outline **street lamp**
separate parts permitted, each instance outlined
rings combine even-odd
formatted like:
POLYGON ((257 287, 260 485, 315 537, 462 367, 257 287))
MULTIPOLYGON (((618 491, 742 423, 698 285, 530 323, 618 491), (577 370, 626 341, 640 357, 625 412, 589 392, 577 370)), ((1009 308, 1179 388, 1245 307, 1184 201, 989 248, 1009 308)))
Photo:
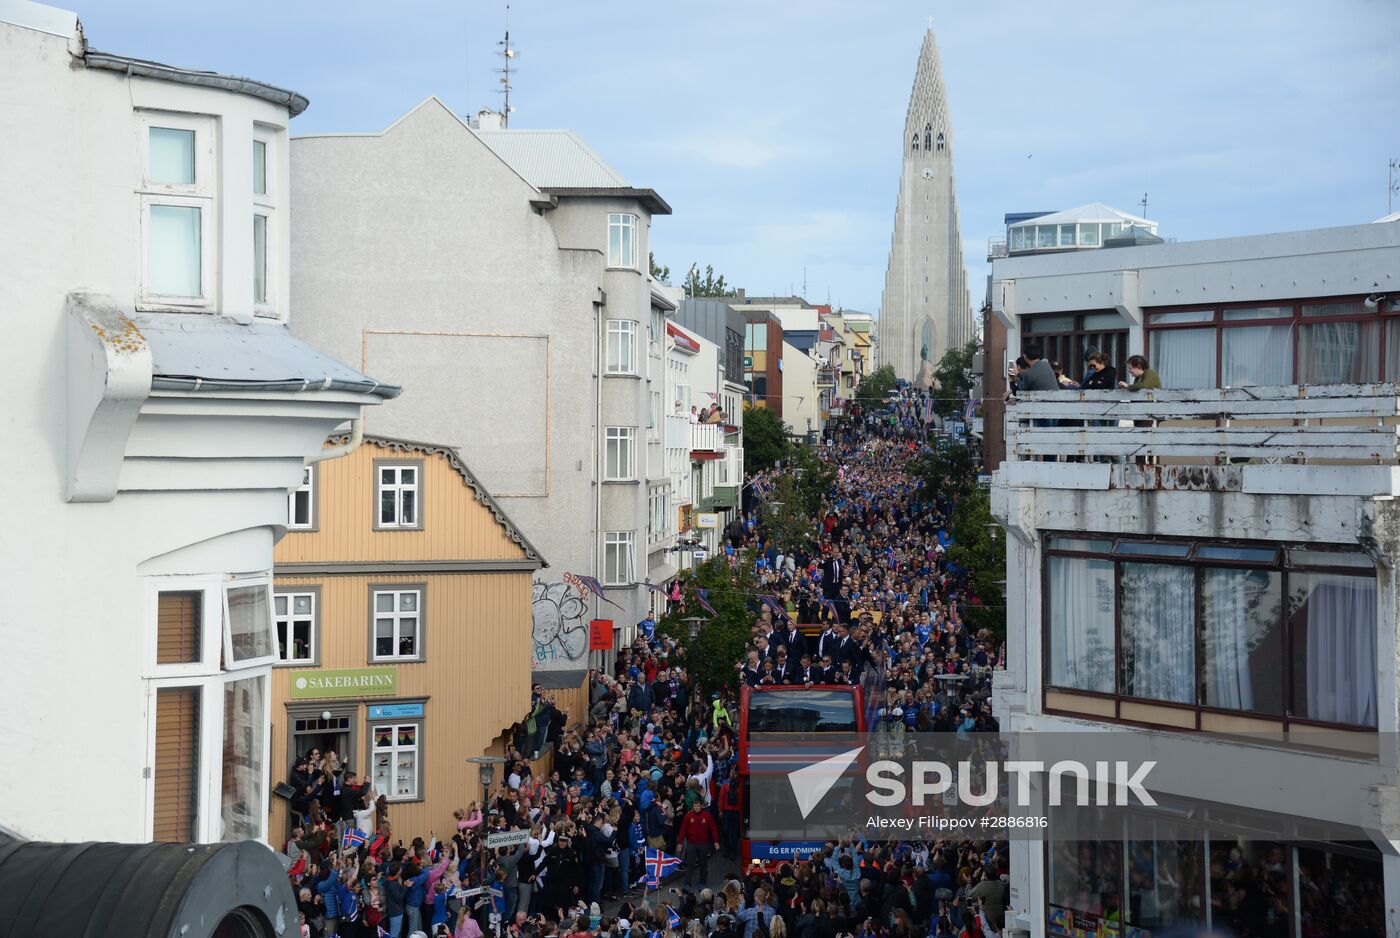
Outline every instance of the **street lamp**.
POLYGON ((699 634, 701 624, 706 620, 701 617, 696 616, 692 616, 684 619, 687 624, 689 637, 693 642, 699 634))
POLYGON ((477 765, 479 769, 479 780, 483 790, 483 801, 485 792, 489 789, 492 783, 494 774, 494 767, 507 761, 505 757, 493 755, 485 755, 481 756, 469 757, 464 761, 477 765))

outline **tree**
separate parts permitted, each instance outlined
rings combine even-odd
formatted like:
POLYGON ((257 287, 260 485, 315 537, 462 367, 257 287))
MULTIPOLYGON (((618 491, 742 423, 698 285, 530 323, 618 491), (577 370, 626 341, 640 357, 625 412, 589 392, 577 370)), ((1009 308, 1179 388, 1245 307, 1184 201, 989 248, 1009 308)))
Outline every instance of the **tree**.
POLYGON ((948 554, 950 560, 966 571, 966 582, 979 602, 967 604, 965 618, 972 630, 989 629, 999 642, 1005 639, 1006 621, 1004 586, 1006 575, 1006 554, 1005 533, 991 515, 989 491, 975 487, 957 501, 952 522, 953 543, 948 554))
POLYGON ((682 577, 685 609, 669 611, 658 624, 659 630, 682 644, 687 672, 693 682, 692 699, 701 700, 701 694, 737 685, 738 675, 734 665, 743 658, 755 615, 749 608, 749 599, 758 591, 752 572, 751 558, 742 556, 735 568, 731 568, 726 557, 721 553, 696 567, 688 578, 682 577), (704 619, 694 640, 690 636, 690 624, 684 620, 692 616, 704 619), (715 610, 712 615, 700 606, 697 592, 706 589, 708 603, 715 610))
POLYGON ((666 286, 670 286, 670 270, 669 266, 660 266, 656 261, 653 253, 649 252, 649 266, 652 279, 666 286))
POLYGON ((769 533, 778 547, 785 552, 808 550, 815 546, 817 538, 816 515, 809 510, 800 484, 794 472, 786 471, 776 476, 773 488, 759 505, 763 530, 769 533))
POLYGON ((727 284, 723 275, 715 277, 713 265, 707 265, 702 279, 697 263, 692 265, 687 274, 684 284, 685 292, 688 297, 727 297, 736 295, 734 290, 727 284))
POLYGON ((761 470, 769 469, 787 457, 793 448, 787 436, 792 431, 773 411, 765 407, 752 407, 745 411, 743 425, 743 443, 746 468, 761 470))
POLYGON ((955 500, 976 489, 977 464, 971 452, 966 446, 939 437, 928 452, 915 459, 910 468, 911 473, 921 480, 925 491, 942 493, 955 500))
POLYGON ((856 390, 856 400, 867 403, 874 403, 883 402, 896 384, 896 375, 892 365, 884 365, 862 378, 856 390))
POLYGON ((976 350, 976 342, 970 342, 962 348, 950 348, 944 354, 933 373, 939 390, 935 402, 935 411, 945 417, 961 412, 972 385, 971 369, 976 350))

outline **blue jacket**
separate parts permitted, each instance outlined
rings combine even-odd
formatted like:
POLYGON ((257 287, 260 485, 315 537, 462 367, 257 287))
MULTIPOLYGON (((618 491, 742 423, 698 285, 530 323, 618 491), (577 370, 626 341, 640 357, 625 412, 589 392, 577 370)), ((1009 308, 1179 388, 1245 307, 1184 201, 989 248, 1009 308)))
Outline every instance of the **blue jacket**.
POLYGON ((339 911, 337 893, 339 875, 338 871, 333 871, 331 875, 318 882, 316 887, 317 891, 322 897, 325 917, 329 919, 339 918, 339 911))
POLYGON ((404 915, 405 909, 406 889, 399 878, 386 878, 383 887, 384 904, 383 911, 385 916, 391 918, 404 915))
POLYGON ((425 898, 425 887, 430 875, 430 870, 425 869, 410 881, 405 900, 405 905, 410 908, 415 907, 421 907, 425 898))

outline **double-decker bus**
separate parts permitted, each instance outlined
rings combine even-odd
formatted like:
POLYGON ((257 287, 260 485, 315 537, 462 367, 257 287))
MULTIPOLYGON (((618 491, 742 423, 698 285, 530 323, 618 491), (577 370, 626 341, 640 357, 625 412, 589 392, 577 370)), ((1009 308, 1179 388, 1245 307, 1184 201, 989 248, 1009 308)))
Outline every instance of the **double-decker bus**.
POLYGON ((844 749, 850 734, 866 732, 866 718, 862 687, 847 685, 820 685, 806 686, 775 685, 740 688, 738 771, 740 784, 741 854, 745 869, 755 864, 766 867, 808 856, 825 845, 825 841, 806 841, 783 839, 779 833, 754 830, 750 822, 751 782, 755 774, 785 774, 822 760, 844 749), (844 734, 841 745, 826 747, 815 741, 779 753, 765 747, 763 755, 751 754, 750 735, 763 733, 844 734))

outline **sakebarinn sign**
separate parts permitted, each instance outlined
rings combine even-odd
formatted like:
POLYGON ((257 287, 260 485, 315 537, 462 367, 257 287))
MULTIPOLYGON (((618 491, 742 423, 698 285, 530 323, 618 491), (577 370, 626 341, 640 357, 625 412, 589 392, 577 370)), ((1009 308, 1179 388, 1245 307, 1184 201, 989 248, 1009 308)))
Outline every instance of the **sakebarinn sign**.
POLYGON ((291 675, 290 698, 295 699, 392 695, 396 693, 396 670, 391 667, 378 668, 342 669, 315 669, 294 671, 291 675))

